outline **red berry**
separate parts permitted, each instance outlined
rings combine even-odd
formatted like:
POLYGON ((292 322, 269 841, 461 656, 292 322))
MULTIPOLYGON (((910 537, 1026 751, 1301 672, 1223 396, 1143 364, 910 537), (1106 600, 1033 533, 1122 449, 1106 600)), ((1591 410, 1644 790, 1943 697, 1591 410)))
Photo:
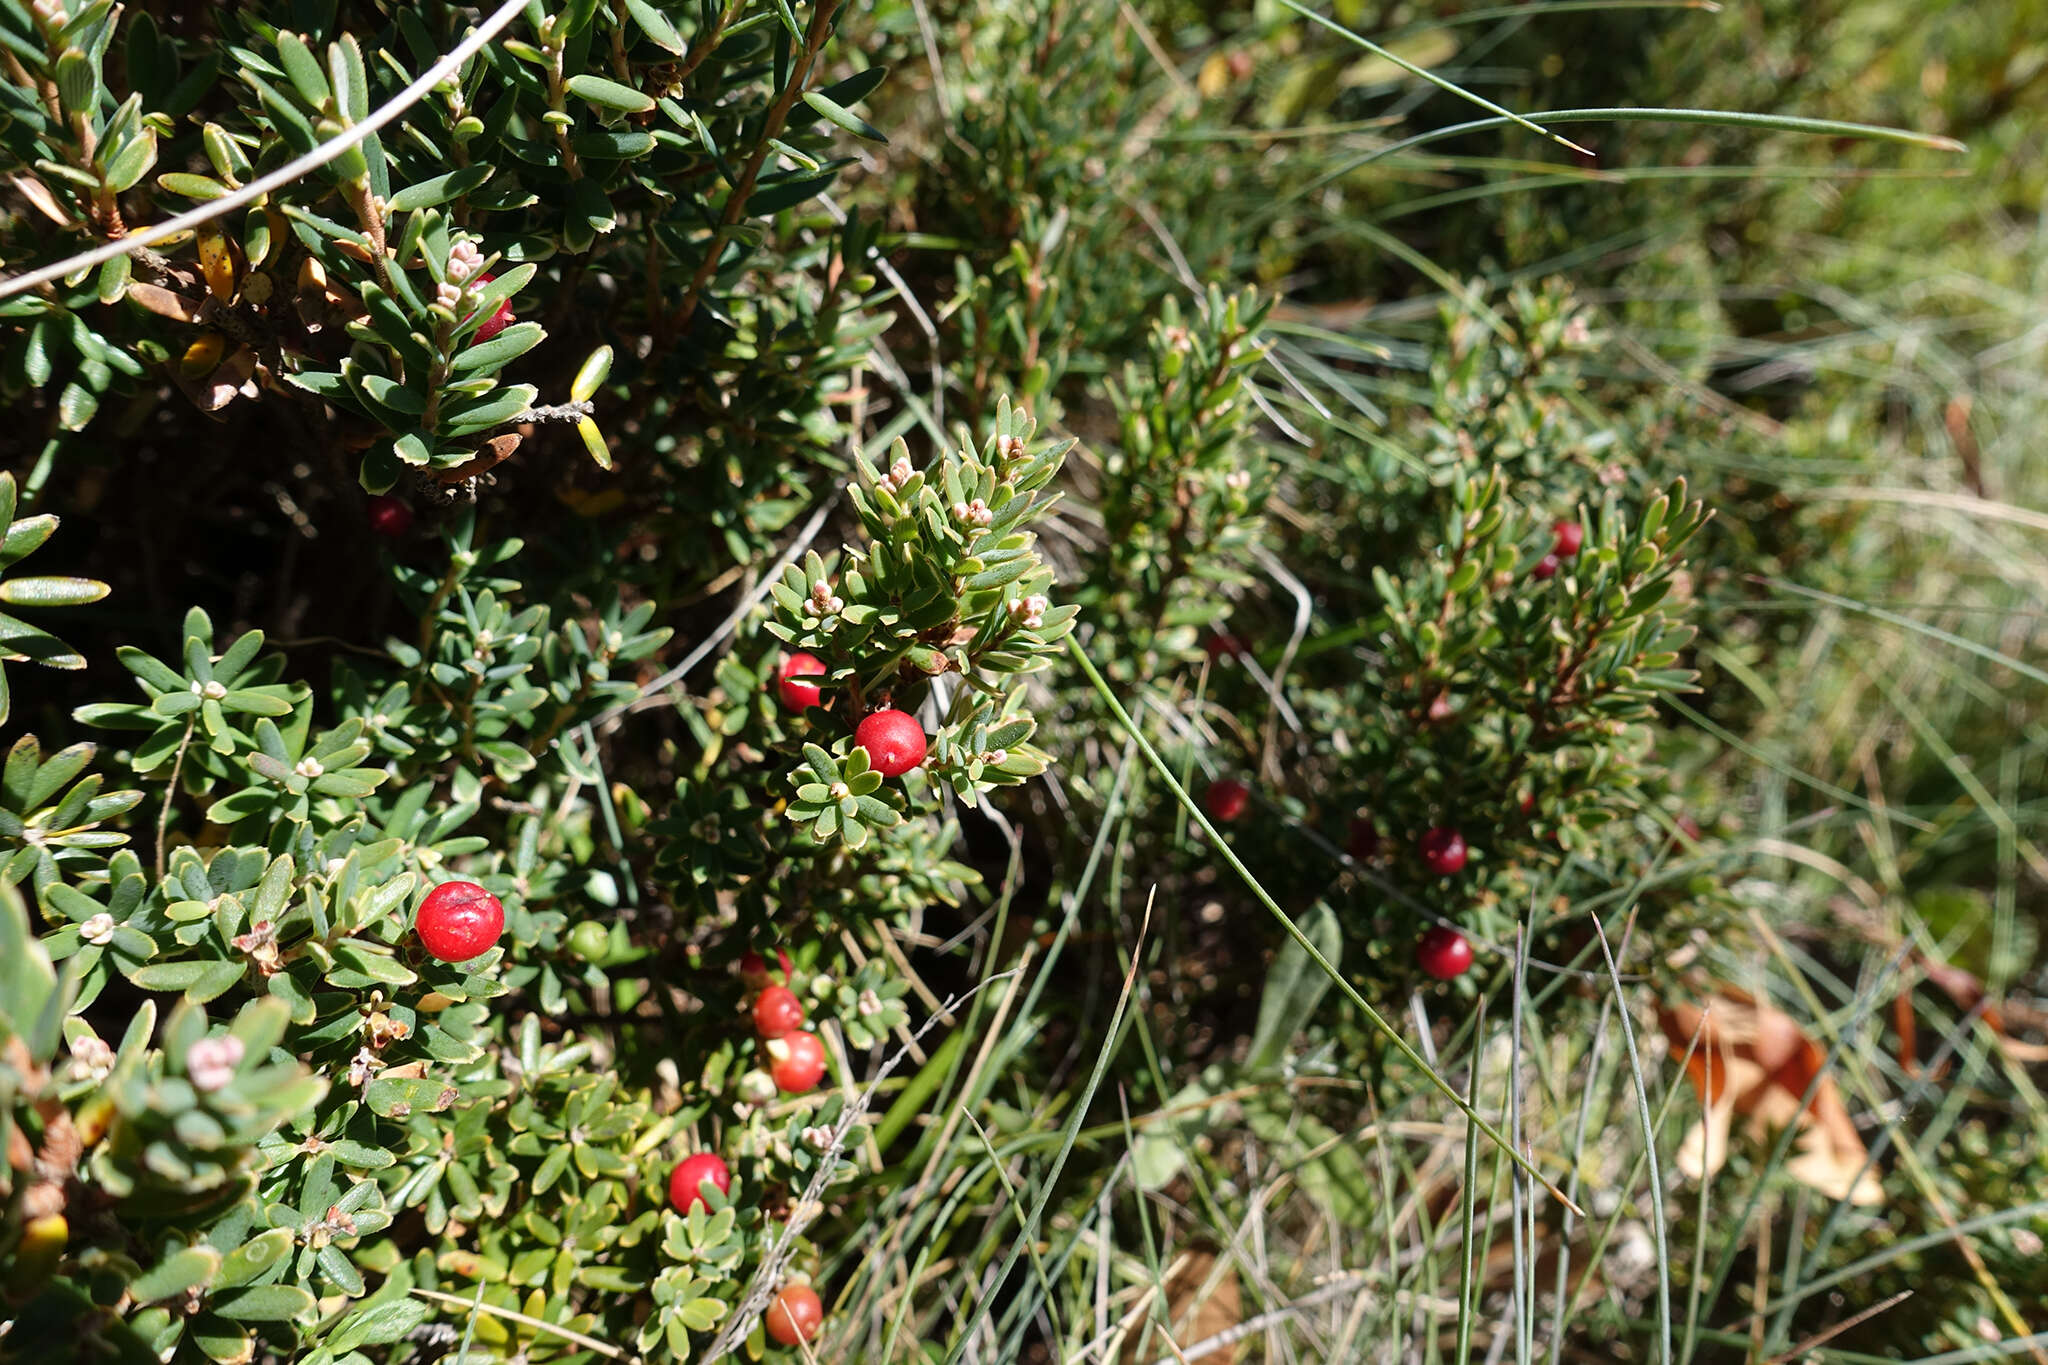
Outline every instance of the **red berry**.
POLYGON ((1553 577, 1560 567, 1560 560, 1556 554, 1546 554, 1537 564, 1532 571, 1533 576, 1540 581, 1547 580, 1553 577))
POLYGON ((787 1347, 810 1341, 820 1330, 823 1318, 823 1305, 817 1293, 807 1284, 792 1283, 785 1286, 777 1293, 765 1315, 766 1332, 777 1344, 787 1347))
POLYGON ((1553 523, 1554 543, 1553 554, 1560 558, 1570 558, 1576 556, 1582 547, 1584 536, 1584 527, 1576 521, 1561 520, 1553 523))
POLYGON ((924 762, 927 752, 927 739, 921 728, 911 716, 897 709, 885 708, 871 713, 859 723, 855 733, 856 744, 866 751, 872 768, 886 777, 897 777, 917 767, 924 762))
POLYGON ((1370 862, 1377 856, 1379 849, 1379 836, 1375 825, 1370 817, 1361 816, 1353 819, 1349 825, 1348 852, 1353 859, 1360 862, 1370 862))
POLYGON ((1225 632, 1217 632, 1208 636, 1205 642, 1205 651, 1212 661, 1225 657, 1236 657, 1245 653, 1245 646, 1242 640, 1232 634, 1225 632))
POLYGON ((722 1195, 730 1191, 731 1175, 727 1164, 715 1153, 699 1153, 684 1158, 673 1168, 669 1183, 669 1197, 671 1205, 678 1213, 688 1214, 692 1207, 699 1205, 710 1207, 700 1188, 707 1181, 722 1195))
POLYGON ((797 652, 787 656, 780 665, 777 672, 778 694, 783 705, 790 710, 800 712, 821 702, 821 690, 818 684, 803 679, 826 674, 828 670, 822 661, 808 652, 797 652))
POLYGON ((803 1006, 794 993, 784 986, 772 985, 761 992, 754 1005, 752 1015, 757 1034, 766 1039, 780 1038, 801 1028, 805 1022, 806 1014, 803 1006))
POLYGON ((1472 966, 1473 956, 1471 945, 1461 933, 1448 927, 1438 926, 1427 931, 1418 942, 1417 963, 1427 975, 1440 980, 1451 980, 1465 973, 1472 966))
POLYGON ((497 942, 504 928, 504 910, 500 900, 475 882, 450 881, 435 887, 422 902, 416 915, 415 931, 421 943, 432 956, 446 962, 463 962, 486 952, 497 942))
POLYGON ((1441 876, 1454 875, 1463 869, 1467 862, 1468 850, 1465 840, 1457 830, 1446 827, 1435 827, 1425 832, 1418 844, 1424 861, 1431 871, 1441 876))
MULTIPOLYGON (((470 342, 474 345, 479 345, 494 339, 516 320, 509 298, 500 302, 495 310, 478 328, 470 342)), ((490 274, 480 276, 477 284, 478 288, 494 281, 496 277, 490 274)))
POLYGON ((824 1048, 816 1035, 805 1032, 793 1032, 767 1042, 767 1050, 771 1059, 770 1073, 781 1092, 792 1094, 804 1093, 814 1088, 825 1074, 827 1066, 824 1048))
POLYGON ((1237 81, 1245 81, 1252 73, 1254 64, 1252 55, 1247 51, 1241 49, 1230 52, 1226 58, 1227 68, 1232 78, 1237 81))
POLYGON ((408 531, 415 517, 409 506, 398 498, 385 494, 368 497, 366 509, 367 521, 373 533, 388 539, 398 539, 408 531))
POLYGON ((1212 782, 1204 794, 1204 804, 1211 817, 1222 822, 1232 822, 1241 816, 1249 803, 1250 789, 1245 783, 1236 779, 1225 778, 1212 782))

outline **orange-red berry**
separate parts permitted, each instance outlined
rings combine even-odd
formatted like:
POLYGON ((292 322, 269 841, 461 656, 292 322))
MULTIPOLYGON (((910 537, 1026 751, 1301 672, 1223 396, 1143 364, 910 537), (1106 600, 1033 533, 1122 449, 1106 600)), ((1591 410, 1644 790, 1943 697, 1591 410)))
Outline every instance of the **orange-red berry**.
POLYGON ((1248 785, 1237 779, 1225 778, 1211 782, 1204 795, 1204 804, 1210 816, 1217 821, 1228 823, 1237 820, 1248 806, 1251 794, 1248 785))
POLYGON ((762 990, 753 1007, 752 1015, 756 1032, 765 1039, 776 1039, 792 1033, 804 1026, 806 1015, 804 1007, 794 993, 785 986, 772 985, 762 990))
POLYGON ((432 956, 446 962, 464 962, 489 950, 502 934, 505 918, 502 903, 482 886, 468 881, 449 881, 434 888, 421 903, 415 918, 415 931, 421 943, 432 956))
POLYGON ((826 674, 828 670, 822 661, 810 653, 799 651, 786 656, 777 670, 777 691, 783 706, 793 711, 800 712, 820 703, 821 689, 818 683, 808 680, 826 674))
POLYGON ((787 1347, 810 1341, 821 1329, 823 1317, 823 1305, 818 1295, 808 1284, 791 1283, 778 1291, 765 1315, 765 1327, 770 1338, 780 1345, 787 1347))
POLYGON ((1471 967, 1474 955, 1469 941, 1457 930, 1438 925, 1427 931, 1418 943, 1417 964, 1428 975, 1439 980, 1451 980, 1461 975, 1471 967))
POLYGON ((813 1034, 798 1031, 769 1041, 767 1048, 771 1061, 770 1073, 780 1091, 790 1094, 805 1093, 816 1087, 828 1068, 822 1042, 813 1034))
POLYGON ((1418 844, 1422 858, 1431 871, 1441 876, 1455 875, 1465 867, 1469 855, 1466 842, 1457 830, 1445 827, 1435 827, 1425 832, 1418 844))
POLYGON ((673 1168, 669 1183, 669 1200, 676 1212, 687 1215, 695 1205, 708 1205, 700 1187, 708 1181, 722 1196, 730 1191, 731 1172, 721 1157, 711 1153, 699 1153, 684 1158, 673 1168))
POLYGON ((918 723, 905 712, 892 708, 884 708, 871 713, 860 722, 855 733, 855 743, 866 751, 872 768, 886 777, 897 777, 921 765, 927 754, 927 738, 918 723))

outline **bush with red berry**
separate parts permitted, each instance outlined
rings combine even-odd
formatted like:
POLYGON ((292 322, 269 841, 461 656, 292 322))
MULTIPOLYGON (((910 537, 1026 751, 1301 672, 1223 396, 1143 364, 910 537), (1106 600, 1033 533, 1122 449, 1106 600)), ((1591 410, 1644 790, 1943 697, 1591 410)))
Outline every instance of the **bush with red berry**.
MULTIPOLYGON (((1708 425, 1685 385, 1640 380, 1569 288, 1422 272, 1454 301, 1431 323, 1364 161, 1327 177, 1297 143, 1380 158, 1376 65, 1292 18, 1043 5, 862 10, 836 0, 343 6, 0 0, 0 387, 24 416, 0 437, 0 719, 23 723, 0 765, 0 1332, 9 1358, 363 1365, 471 1359, 1155 1360, 1248 1257, 1262 1314, 1315 1307, 1323 1271, 1434 1322, 1457 1163, 1400 1144, 1452 1134, 1542 1176, 1557 1134, 1502 1136, 1450 1081, 1533 972, 1604 989, 1588 905, 1662 952, 1720 913, 1717 827, 1684 814, 1691 740, 1672 710, 1695 684, 1693 573, 1735 581, 1683 479, 1708 425), (1420 1272, 1374 1263, 1395 1210, 1420 1272), (1335 206, 1313 229, 1267 214, 1335 206)), ((1530 1050, 1576 1037, 1586 993, 1560 991, 1530 1050)), ((1385 1338, 1449 1358, 1403 1318, 1385 1338)), ((1396 177, 1477 173, 1465 155, 1396 177)))

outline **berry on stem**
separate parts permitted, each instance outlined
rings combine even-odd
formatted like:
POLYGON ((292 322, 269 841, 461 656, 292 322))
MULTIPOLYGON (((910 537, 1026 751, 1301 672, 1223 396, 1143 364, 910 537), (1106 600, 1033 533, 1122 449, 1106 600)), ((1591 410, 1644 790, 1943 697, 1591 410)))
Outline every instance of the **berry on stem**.
POLYGON ((1456 930, 1443 926, 1436 926, 1427 931, 1418 942, 1417 962, 1423 972, 1438 980, 1451 980, 1465 973, 1473 963, 1473 951, 1467 939, 1456 930))
MULTIPOLYGON (((501 301, 496 309, 478 328, 471 341, 471 345, 481 345, 494 339, 516 320, 509 298, 501 301)), ((494 281, 495 275, 486 274, 479 277, 478 288, 494 281)))
POLYGON ((817 1293, 807 1284, 791 1283, 783 1287, 772 1300, 764 1318, 767 1335, 779 1345, 787 1347, 810 1341, 822 1327, 823 1305, 817 1293))
POLYGON ((1468 848, 1460 832, 1449 827, 1434 827, 1423 834, 1418 845, 1422 858, 1431 871, 1440 876, 1454 875, 1466 867, 1468 848))
POLYGON ((730 1191, 731 1175, 727 1164, 715 1153, 699 1153, 684 1158, 673 1168, 669 1183, 669 1198, 672 1207, 680 1214, 688 1214, 692 1207, 699 1205, 709 1206, 700 1186, 708 1182, 722 1195, 730 1191))
POLYGON ((813 1033, 793 1032, 767 1042, 767 1050, 771 1060, 770 1074, 781 1091, 788 1094, 801 1094, 813 1089, 823 1077, 827 1068, 825 1051, 819 1039, 813 1033))
POLYGON ((810 653, 799 651, 786 656, 777 670, 777 691, 783 706, 793 711, 801 712, 820 703, 821 691, 819 685, 806 679, 826 674, 828 670, 822 661, 810 653))
POLYGON ((883 708, 870 714, 859 723, 855 733, 856 744, 865 750, 872 767, 884 777, 901 776, 923 763, 927 753, 927 738, 918 723, 905 712, 892 708, 883 708))
POLYGON ((1532 571, 1533 576, 1540 581, 1544 581, 1554 577, 1560 566, 1560 560, 1555 553, 1545 555, 1536 565, 1532 571))
POLYGON ((1584 538, 1584 526, 1577 521, 1559 520, 1552 527, 1554 538, 1553 555, 1560 559, 1575 557, 1580 552, 1584 538))
POLYGON ((756 1031, 763 1039, 777 1039, 794 1032, 803 1026, 806 1016, 804 1008, 796 995, 785 986, 771 985, 762 991, 753 1006, 752 1015, 756 1031))
POLYGON ((504 928, 504 910, 500 900, 475 882, 450 881, 435 887, 422 902, 416 914, 415 931, 421 943, 433 957, 446 962, 465 962, 487 951, 496 943, 504 928))
POLYGON ((1204 795, 1204 804, 1211 818, 1221 822, 1232 822, 1240 817, 1249 803, 1250 787, 1238 779, 1225 778, 1211 782, 1204 795))
POLYGON ((386 494, 376 494, 367 499, 366 518, 373 533, 381 537, 394 540, 404 536, 413 522, 414 515, 410 507, 399 498, 386 494))

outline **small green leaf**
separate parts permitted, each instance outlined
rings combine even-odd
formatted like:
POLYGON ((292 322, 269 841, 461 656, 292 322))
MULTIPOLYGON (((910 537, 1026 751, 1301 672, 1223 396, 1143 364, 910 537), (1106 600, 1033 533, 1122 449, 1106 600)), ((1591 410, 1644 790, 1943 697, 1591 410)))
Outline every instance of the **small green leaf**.
POLYGON ((445 174, 415 183, 397 191, 388 202, 391 212, 407 212, 440 205, 460 197, 478 188, 492 177, 495 167, 480 164, 463 167, 445 174))
POLYGON ((450 362, 450 369, 457 374, 496 369, 530 350, 546 336, 544 329, 538 323, 522 322, 510 326, 490 341, 463 349, 450 362))
POLYGON ((0 600, 15 606, 47 607, 81 605, 101 600, 111 591, 108 584, 89 579, 51 576, 17 578, 0 582, 0 600))
POLYGON ((316 1302, 311 1294, 294 1286, 278 1285, 264 1285, 214 1295, 211 1304, 212 1310, 225 1318, 238 1321, 289 1321, 309 1312, 316 1302))
POLYGON ((577 431, 592 459, 604 470, 612 469, 612 460, 608 445, 601 430, 591 417, 585 415, 577 421, 577 431))
MULTIPOLYGON (((614 356, 613 348, 607 344, 594 349, 580 367, 571 385, 570 395, 572 402, 587 402, 593 397, 609 376, 614 356)), ((609 467, 608 460, 603 462, 609 467)))
POLYGON ((632 87, 594 74, 582 74, 569 78, 564 87, 568 93, 600 107, 627 113, 640 113, 652 110, 655 106, 655 99, 632 87))
POLYGON ((222 1253, 209 1246, 190 1246, 169 1256, 131 1282, 128 1291, 138 1303, 148 1303, 169 1298, 210 1282, 222 1265, 222 1253))
POLYGON ((823 117, 837 126, 863 139, 887 145, 888 138, 866 120, 835 102, 820 91, 807 91, 803 97, 804 102, 823 117))

